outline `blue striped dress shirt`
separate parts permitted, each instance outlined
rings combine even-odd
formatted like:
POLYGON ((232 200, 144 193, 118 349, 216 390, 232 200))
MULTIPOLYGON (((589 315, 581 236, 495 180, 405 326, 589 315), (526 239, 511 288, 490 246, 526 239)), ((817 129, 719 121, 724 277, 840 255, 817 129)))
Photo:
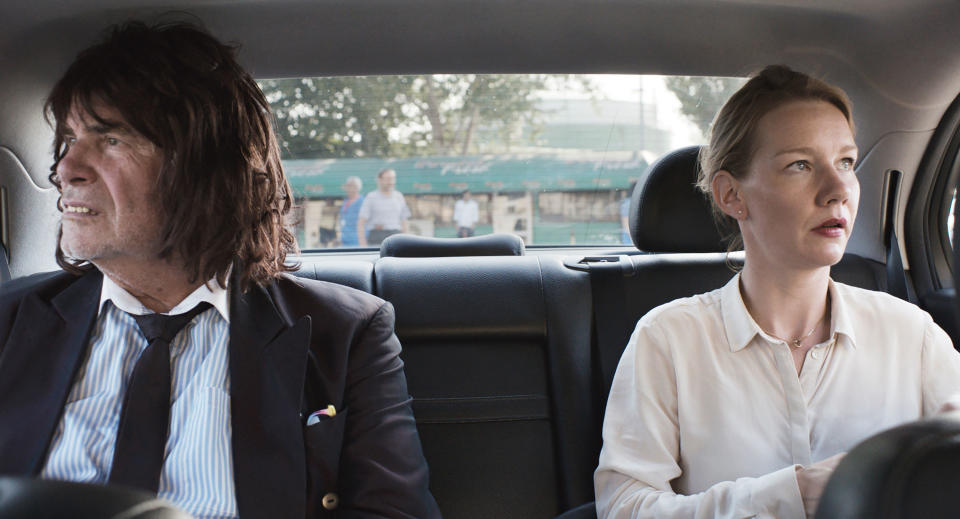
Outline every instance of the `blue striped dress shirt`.
MULTIPOLYGON (((228 291, 211 280, 212 289, 202 285, 168 313, 185 313, 203 300, 214 306, 200 314, 178 334, 171 344, 171 401, 170 424, 158 494, 200 519, 236 518, 238 514, 233 477, 231 446, 230 385, 228 363, 229 333, 228 291)), ((88 355, 75 380, 53 439, 42 474, 43 478, 102 483, 109 477, 124 394, 137 359, 148 344, 131 315, 152 313, 134 297, 105 275, 98 317, 91 335, 88 355)))

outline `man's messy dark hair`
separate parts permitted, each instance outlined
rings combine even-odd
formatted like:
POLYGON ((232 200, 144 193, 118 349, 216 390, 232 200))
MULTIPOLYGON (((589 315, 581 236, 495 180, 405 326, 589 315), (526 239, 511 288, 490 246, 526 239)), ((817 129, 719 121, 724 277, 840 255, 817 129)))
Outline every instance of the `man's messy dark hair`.
MULTIPOLYGON (((150 25, 140 22, 129 22, 109 28, 103 41, 81 52, 53 89, 46 103, 45 114, 55 127, 54 160, 49 179, 62 192, 55 168, 70 149, 65 139, 66 119, 73 109, 108 127, 126 125, 156 145, 164 158, 156 192, 163 212, 161 258, 183 260, 192 282, 216 279, 223 287, 231 270, 239 289, 245 290, 253 284, 262 284, 293 267, 284 263, 287 253, 298 251, 295 239, 285 224, 292 205, 290 187, 283 172, 269 104, 253 78, 239 65, 235 57, 236 48, 219 42, 202 27, 184 22, 150 25), (96 106, 110 106, 125 120, 112 122, 96 112, 96 106)), ((65 269, 78 275, 93 266, 84 261, 66 257, 58 243, 56 260, 65 269)))

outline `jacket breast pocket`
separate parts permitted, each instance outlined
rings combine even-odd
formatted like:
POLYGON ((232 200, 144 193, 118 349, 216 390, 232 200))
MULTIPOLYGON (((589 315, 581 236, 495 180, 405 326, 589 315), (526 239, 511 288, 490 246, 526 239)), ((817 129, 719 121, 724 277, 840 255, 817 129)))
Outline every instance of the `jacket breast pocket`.
POLYGON ((336 416, 331 417, 321 416, 319 421, 312 425, 304 426, 304 433, 309 481, 309 501, 318 501, 308 508, 315 510, 321 509, 319 501, 325 494, 338 491, 338 480, 339 466, 344 434, 344 427, 349 409, 337 410, 336 416))

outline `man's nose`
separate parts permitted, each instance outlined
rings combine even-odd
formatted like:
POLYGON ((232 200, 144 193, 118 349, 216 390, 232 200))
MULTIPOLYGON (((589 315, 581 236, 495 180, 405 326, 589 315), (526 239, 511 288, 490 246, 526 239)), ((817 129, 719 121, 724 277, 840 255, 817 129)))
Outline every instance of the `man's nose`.
POLYGON ((62 185, 78 184, 89 181, 93 175, 91 166, 89 162, 89 150, 84 146, 79 143, 74 143, 67 148, 65 153, 56 164, 56 173, 62 185))

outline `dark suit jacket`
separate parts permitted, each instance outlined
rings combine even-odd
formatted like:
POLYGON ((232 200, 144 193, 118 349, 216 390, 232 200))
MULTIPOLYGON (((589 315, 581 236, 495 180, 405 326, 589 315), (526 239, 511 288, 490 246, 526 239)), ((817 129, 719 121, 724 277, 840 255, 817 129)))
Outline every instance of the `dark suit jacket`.
MULTIPOLYGON (((428 488, 428 472, 413 417, 394 326, 393 307, 372 295, 330 283, 284 276, 265 287, 231 291, 230 353, 232 444, 236 496, 241 518, 297 518, 307 516, 432 518, 440 515, 428 488), (337 408, 336 416, 308 427, 305 422, 310 413, 330 404, 337 408), (339 507, 330 513, 321 506, 321 498, 330 492, 339 495, 339 507)), ((94 269, 79 278, 64 272, 31 276, 5 285, 0 293, 0 474, 37 475, 41 470, 75 376, 85 359, 102 285, 102 275, 94 269)))

